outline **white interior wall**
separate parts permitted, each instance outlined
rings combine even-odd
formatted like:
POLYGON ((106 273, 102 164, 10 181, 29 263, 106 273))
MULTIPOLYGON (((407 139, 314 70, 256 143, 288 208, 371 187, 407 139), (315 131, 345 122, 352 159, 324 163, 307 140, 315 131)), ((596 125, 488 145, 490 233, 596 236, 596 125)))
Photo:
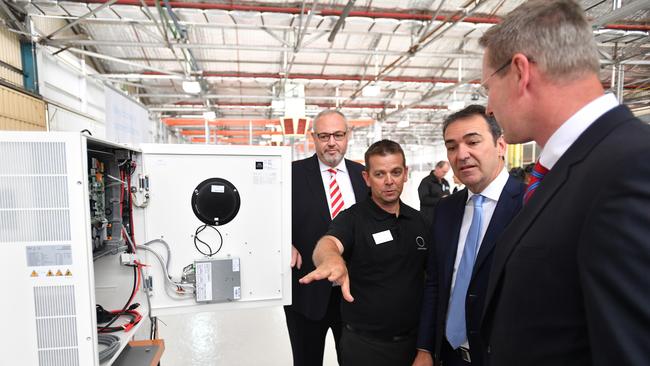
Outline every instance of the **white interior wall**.
POLYGON ((87 128, 95 137, 105 138, 115 142, 131 143, 152 142, 166 139, 164 132, 156 122, 152 121, 146 108, 121 92, 105 84, 92 75, 98 74, 81 59, 69 53, 64 52, 52 57, 50 48, 38 47, 37 52, 39 92, 48 103, 48 111, 49 129, 53 131, 80 131, 87 128))

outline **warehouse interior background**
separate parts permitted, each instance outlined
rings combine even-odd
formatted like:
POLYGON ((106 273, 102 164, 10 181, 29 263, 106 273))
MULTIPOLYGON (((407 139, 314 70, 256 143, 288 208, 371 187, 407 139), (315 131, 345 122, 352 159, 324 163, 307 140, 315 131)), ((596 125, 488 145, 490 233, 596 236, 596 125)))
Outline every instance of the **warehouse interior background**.
MULTIPOLYGON (((113 142, 136 144, 143 142, 191 144, 291 146, 293 160, 312 155, 314 151, 309 129, 311 120, 322 108, 338 109, 348 117, 352 129, 347 157, 361 161, 368 145, 381 138, 391 138, 404 146, 411 175, 403 201, 418 208, 417 183, 446 155, 441 135, 441 124, 446 115, 467 105, 487 103, 479 94, 482 52, 477 39, 523 0, 329 0, 299 1, 99 0, 77 1, 35 0, 1 0, 0 11, 0 130, 43 131, 82 131, 113 142)), ((290 349, 281 308, 226 312, 164 318, 160 330, 168 345, 163 364, 194 364, 289 365, 290 349)), ((650 2, 646 0, 582 0, 599 46, 602 84, 644 121, 650 122, 650 2)), ((540 148, 531 143, 508 146, 508 168, 534 162, 540 148)), ((337 364, 330 341, 325 364, 337 364)))

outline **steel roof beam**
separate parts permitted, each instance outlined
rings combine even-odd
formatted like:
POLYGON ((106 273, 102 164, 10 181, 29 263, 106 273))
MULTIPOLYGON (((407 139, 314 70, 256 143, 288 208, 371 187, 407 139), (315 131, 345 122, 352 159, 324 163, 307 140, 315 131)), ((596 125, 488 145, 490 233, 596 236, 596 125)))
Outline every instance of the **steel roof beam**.
MULTIPOLYGON (((72 46, 99 46, 103 47, 158 48, 166 47, 165 43, 153 42, 135 42, 113 41, 83 40, 73 39, 59 40, 55 39, 47 42, 47 44, 61 47, 72 46)), ((228 45, 214 44, 202 44, 198 43, 190 44, 177 44, 170 44, 175 48, 204 49, 231 50, 266 51, 273 52, 285 52, 293 50, 288 47, 264 46, 228 45)), ((311 53, 345 54, 372 55, 386 55, 390 56, 398 55, 402 55, 404 51, 365 50, 345 49, 319 48, 304 48, 300 52, 311 53)), ((469 58, 481 58, 483 53, 471 53, 418 53, 419 57, 442 58, 460 57, 469 58)))
MULTIPOLYGON (((208 78, 258 78, 281 79, 285 76, 278 73, 249 73, 227 72, 213 72, 205 71, 202 76, 208 78)), ((421 77, 399 76, 392 77, 388 76, 382 79, 383 82, 401 82, 424 83, 456 83, 457 79, 453 78, 431 77, 421 77)), ((324 75, 314 74, 293 74, 288 77, 294 79, 319 80, 362 81, 363 77, 359 75, 334 75, 328 74, 324 75)), ((120 78, 125 79, 134 78, 148 79, 146 78, 157 79, 167 79, 171 78, 176 79, 176 74, 164 74, 147 72, 142 74, 104 74, 103 76, 109 78, 120 78)), ((479 78, 471 81, 472 84, 480 84, 479 78)))

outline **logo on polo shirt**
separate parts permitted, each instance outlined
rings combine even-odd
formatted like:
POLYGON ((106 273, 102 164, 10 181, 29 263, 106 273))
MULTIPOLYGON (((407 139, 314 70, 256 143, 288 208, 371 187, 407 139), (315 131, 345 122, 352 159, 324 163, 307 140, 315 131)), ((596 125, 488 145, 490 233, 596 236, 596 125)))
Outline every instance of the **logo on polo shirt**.
POLYGON ((415 240, 418 247, 417 249, 420 250, 426 250, 428 249, 424 246, 426 245, 424 238, 420 236, 417 236, 415 240))

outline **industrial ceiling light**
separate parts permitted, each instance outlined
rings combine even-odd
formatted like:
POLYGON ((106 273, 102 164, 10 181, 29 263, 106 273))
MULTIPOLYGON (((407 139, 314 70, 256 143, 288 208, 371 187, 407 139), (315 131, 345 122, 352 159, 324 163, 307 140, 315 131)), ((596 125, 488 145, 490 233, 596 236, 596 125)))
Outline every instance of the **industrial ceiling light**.
POLYGON ((366 86, 362 90, 362 96, 367 97, 377 97, 381 93, 381 89, 379 85, 374 84, 366 86))
POLYGON ((203 118, 207 120, 212 120, 216 119, 216 113, 213 111, 205 111, 207 112, 203 112, 203 118))
POLYGON ((183 81, 182 83, 182 87, 185 92, 193 94, 199 94, 201 90, 201 86, 199 82, 195 80, 191 81, 183 81))

